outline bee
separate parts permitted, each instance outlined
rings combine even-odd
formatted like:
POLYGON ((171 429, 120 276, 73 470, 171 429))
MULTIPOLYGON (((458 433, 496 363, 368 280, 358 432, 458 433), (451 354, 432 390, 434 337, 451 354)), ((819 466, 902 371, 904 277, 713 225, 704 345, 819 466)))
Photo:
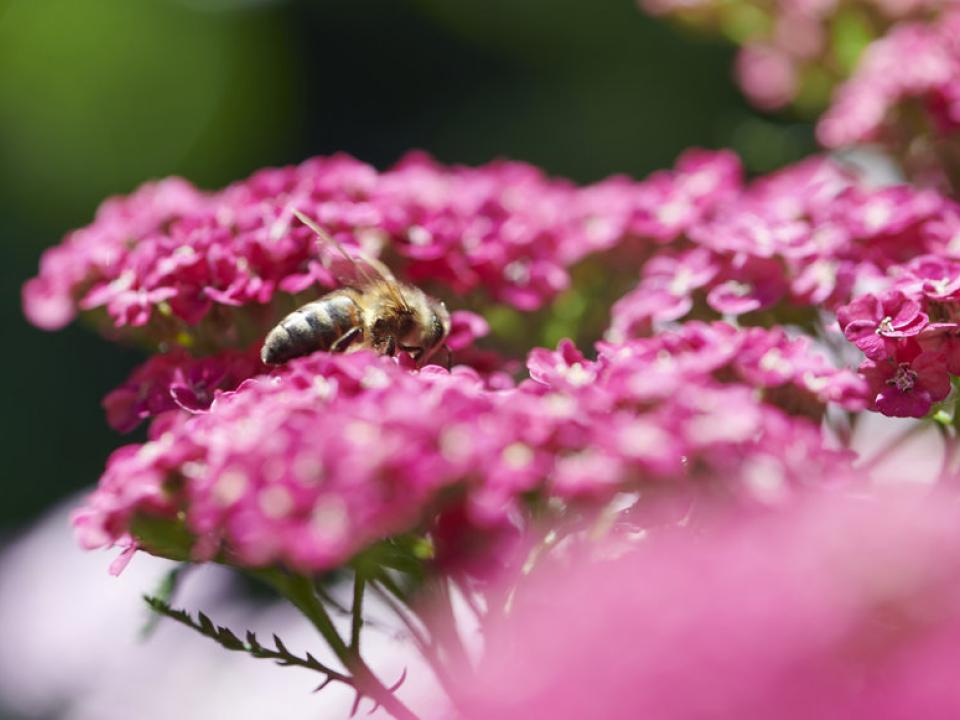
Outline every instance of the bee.
POLYGON ((419 366, 423 365, 443 347, 450 330, 450 315, 444 303, 429 296, 418 288, 398 281, 384 264, 372 258, 353 257, 334 239, 309 218, 294 209, 295 216, 314 232, 320 240, 334 246, 347 262, 351 277, 344 278, 345 285, 289 313, 266 336, 261 352, 263 364, 276 365, 316 351, 343 352, 366 348, 392 357, 398 350, 408 353, 419 366))

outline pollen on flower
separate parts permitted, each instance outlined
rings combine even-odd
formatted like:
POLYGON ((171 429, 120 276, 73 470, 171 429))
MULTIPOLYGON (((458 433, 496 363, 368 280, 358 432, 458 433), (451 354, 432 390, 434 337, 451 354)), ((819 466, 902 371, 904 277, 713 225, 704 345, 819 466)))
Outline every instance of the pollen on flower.
POLYGON ((349 522, 346 507, 340 499, 332 496, 320 497, 315 503, 310 522, 311 530, 320 538, 328 542, 338 542, 342 540, 349 528, 349 522))
POLYGON ((292 465, 293 474, 298 483, 305 485, 314 485, 322 482, 324 475, 324 470, 323 463, 313 453, 306 451, 301 451, 294 459, 292 465))
POLYGON ((511 282, 521 286, 529 284, 531 277, 529 266, 526 262, 517 260, 511 263, 506 266, 503 271, 503 276, 511 282))
POLYGON ((474 446, 470 429, 461 425, 454 425, 443 430, 440 435, 439 442, 440 451, 443 457, 450 462, 458 463, 468 459, 474 446))
POLYGON ((407 231, 407 238, 411 244, 420 246, 429 245, 432 241, 432 236, 428 229, 418 225, 414 225, 407 231))
POLYGON ((595 376, 593 372, 581 363, 574 363, 569 366, 562 373, 566 380, 573 386, 583 386, 589 384, 594 380, 595 376))
POLYGON ((667 203, 659 207, 656 211, 657 220, 665 225, 673 225, 689 214, 691 207, 684 201, 679 199, 671 203, 667 203))
POLYGON ((390 382, 388 377, 382 369, 372 366, 367 368, 361 381, 362 386, 366 389, 371 390, 382 389, 388 386, 390 382))
POLYGON ((568 418, 574 416, 577 406, 575 401, 569 396, 558 393, 550 393, 543 398, 544 407, 548 414, 554 418, 568 418))
POLYGON ((666 432, 652 423, 634 422, 620 429, 617 434, 617 447, 624 455, 635 457, 642 457, 654 451, 669 445, 669 438, 666 432))
POLYGON ((910 363, 899 363, 893 377, 887 380, 887 383, 894 386, 900 391, 905 392, 912 390, 916 382, 918 376, 917 372, 913 370, 910 363))
POLYGON ((378 432, 376 427, 370 423, 360 420, 349 422, 344 429, 343 433, 345 438, 356 446, 361 447, 368 446, 376 441, 378 436, 378 432))
POLYGON ((790 493, 782 462, 772 457, 758 456, 748 459, 743 470, 744 483, 752 497, 765 504, 772 505, 782 504, 788 498, 790 493))
POLYGON ((285 517, 290 513, 294 506, 293 499, 289 491, 284 487, 275 485, 264 488, 258 495, 258 506, 266 517, 273 519, 280 519, 285 517))
POLYGON ((204 474, 206 470, 205 464, 201 462, 185 462, 181 468, 181 473, 187 478, 197 478, 204 474))
POLYGON ((224 506, 230 506, 245 495, 249 483, 247 474, 243 471, 238 469, 229 469, 221 473, 213 487, 213 497, 216 502, 224 506))
POLYGON ((319 375, 313 378, 311 385, 314 394, 320 399, 325 400, 329 399, 335 395, 337 387, 335 382, 319 375))
POLYGON ((794 369, 793 363, 785 356, 779 348, 772 348, 761 356, 759 364, 760 368, 765 371, 781 373, 785 375, 791 375, 794 369))
POLYGON ((534 460, 534 454, 531 448, 527 444, 520 442, 514 442, 507 446, 502 452, 502 458, 506 465, 514 469, 521 470, 530 466, 534 460))

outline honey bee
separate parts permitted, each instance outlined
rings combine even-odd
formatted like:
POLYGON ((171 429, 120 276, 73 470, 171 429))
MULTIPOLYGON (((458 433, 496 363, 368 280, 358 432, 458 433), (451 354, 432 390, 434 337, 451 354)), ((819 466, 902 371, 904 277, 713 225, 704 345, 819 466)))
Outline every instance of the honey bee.
POLYGON ((294 209, 295 216, 322 240, 336 248, 346 261, 351 277, 343 278, 345 285, 289 313, 267 335, 261 350, 261 359, 265 364, 276 365, 316 351, 343 352, 366 348, 391 357, 398 351, 408 352, 418 366, 423 365, 443 347, 450 330, 450 315, 444 303, 429 296, 418 288, 397 281, 389 269, 380 261, 370 258, 352 256, 334 239, 309 218, 294 209))

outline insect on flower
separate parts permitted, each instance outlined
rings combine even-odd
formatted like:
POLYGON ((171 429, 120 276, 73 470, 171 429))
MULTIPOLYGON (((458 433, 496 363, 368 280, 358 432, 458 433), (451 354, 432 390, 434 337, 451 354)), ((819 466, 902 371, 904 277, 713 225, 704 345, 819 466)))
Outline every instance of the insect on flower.
POLYGON ((451 326, 450 315, 444 303, 429 296, 418 288, 398 281, 384 264, 373 258, 351 256, 337 241, 306 216, 294 209, 295 216, 316 234, 319 239, 334 246, 347 262, 347 275, 342 278, 343 286, 299 308, 286 316, 268 333, 261 351, 261 359, 266 364, 280 364, 315 351, 343 352, 360 349, 371 349, 379 353, 392 356, 399 350, 409 353, 417 365, 423 365, 443 347, 451 326))

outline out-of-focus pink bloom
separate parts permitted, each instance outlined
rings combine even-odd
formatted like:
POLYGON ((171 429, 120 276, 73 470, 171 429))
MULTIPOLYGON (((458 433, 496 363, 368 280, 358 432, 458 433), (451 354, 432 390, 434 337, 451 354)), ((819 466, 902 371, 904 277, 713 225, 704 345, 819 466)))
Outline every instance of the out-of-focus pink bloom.
POLYGON ((648 14, 674 16, 685 26, 694 25, 731 39, 741 47, 734 68, 739 87, 754 104, 764 110, 777 110, 794 102, 805 111, 821 100, 824 92, 848 79, 852 50, 859 50, 857 43, 874 40, 862 54, 853 77, 837 91, 833 107, 819 129, 821 140, 830 146, 865 140, 902 100, 918 99, 928 118, 944 132, 956 129, 960 115, 960 87, 946 71, 956 61, 957 13, 955 0, 864 0, 854 10, 836 0, 786 0, 764 4, 748 0, 640 0, 639 4, 648 14), (911 63, 898 63, 899 58, 911 57, 911 63), (857 28, 854 36, 842 28, 857 28))
POLYGON ((805 503, 791 512, 720 523, 694 534, 649 534, 638 541, 616 535, 598 547, 581 539, 577 552, 546 554, 518 586, 506 577, 511 599, 509 613, 498 613, 487 628, 484 654, 477 674, 462 678, 462 718, 659 718, 666 720, 706 717, 728 720, 746 718, 906 720, 919 717, 946 720, 960 714, 960 690, 953 680, 960 657, 960 575, 956 556, 960 541, 960 519, 954 502, 900 494, 855 498, 836 495, 805 503))
POLYGON ((944 356, 950 375, 960 375, 960 323, 952 322, 930 323, 917 338, 918 345, 925 351, 940 354, 944 356))
POLYGON ((912 297, 923 296, 930 300, 942 303, 960 299, 960 262, 952 258, 933 255, 926 255, 916 258, 903 266, 901 276, 897 278, 897 286, 905 294, 912 297))
POLYGON ((561 341, 556 352, 538 348, 531 351, 527 363, 531 378, 546 385, 558 387, 579 387, 593 383, 597 376, 597 364, 586 360, 584 356, 571 341, 566 339, 561 341))
POLYGON ((607 336, 622 338, 631 336, 640 328, 648 329, 651 322, 661 323, 680 319, 690 311, 694 304, 694 292, 710 283, 716 275, 719 268, 711 253, 702 247, 678 255, 662 254, 654 256, 644 266, 643 279, 636 289, 617 301, 612 311, 612 322, 607 336))
POLYGON ((833 103, 818 125, 818 137, 825 146, 834 147, 881 139, 898 107, 914 99, 926 108, 938 133, 946 134, 960 127, 960 108, 955 101, 960 88, 960 51, 954 33, 958 20, 947 14, 939 23, 910 23, 897 26, 885 36, 872 43, 864 52, 853 76, 837 90, 833 103))
POLYGON ((867 360, 860 366, 860 373, 866 378, 877 409, 887 416, 921 418, 928 414, 933 404, 942 400, 950 393, 951 385, 945 356, 935 352, 920 352, 919 348, 908 347, 894 355, 877 360, 867 360))
POLYGON ((729 151, 714 152, 690 149, 678 158, 676 170, 656 172, 637 187, 637 200, 630 227, 633 234, 642 237, 650 237, 661 242, 671 242, 706 217, 716 208, 737 195, 741 191, 743 170, 738 157, 729 151))
POLYGON ((451 350, 455 351, 471 346, 477 338, 486 336, 489 332, 489 325, 483 317, 468 311, 459 310, 451 313, 451 329, 447 340, 447 344, 451 350))
POLYGON ((781 108, 790 102, 796 91, 796 69, 790 57, 774 47, 757 45, 743 47, 737 57, 736 72, 738 81, 747 96, 760 108, 770 110, 781 108))
POLYGON ((730 278, 712 288, 707 297, 707 303, 717 312, 727 315, 738 315, 770 307, 780 300, 786 292, 787 286, 782 267, 776 261, 759 258, 738 258, 727 267, 724 276, 730 278))

